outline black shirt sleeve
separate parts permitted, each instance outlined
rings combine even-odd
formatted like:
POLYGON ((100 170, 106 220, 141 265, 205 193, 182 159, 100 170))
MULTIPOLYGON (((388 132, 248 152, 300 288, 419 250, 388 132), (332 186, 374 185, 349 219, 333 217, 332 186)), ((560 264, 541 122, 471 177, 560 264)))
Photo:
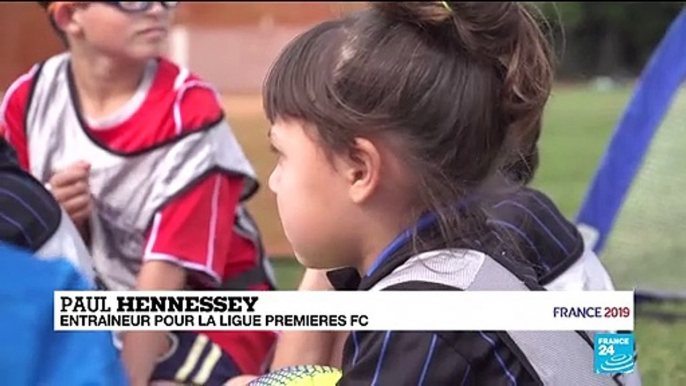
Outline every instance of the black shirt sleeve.
POLYGON ((363 331, 351 333, 344 350, 343 376, 338 386, 417 385, 467 385, 474 384, 470 379, 470 365, 448 345, 438 333, 422 332, 363 331))

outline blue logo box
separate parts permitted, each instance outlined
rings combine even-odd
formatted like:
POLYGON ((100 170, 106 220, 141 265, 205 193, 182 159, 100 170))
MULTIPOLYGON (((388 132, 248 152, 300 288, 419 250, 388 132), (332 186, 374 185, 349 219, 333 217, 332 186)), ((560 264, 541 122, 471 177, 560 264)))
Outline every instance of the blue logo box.
POLYGON ((635 356, 634 335, 631 333, 596 333, 594 339, 594 363, 595 373, 604 374, 629 373, 634 371, 635 365, 635 356))

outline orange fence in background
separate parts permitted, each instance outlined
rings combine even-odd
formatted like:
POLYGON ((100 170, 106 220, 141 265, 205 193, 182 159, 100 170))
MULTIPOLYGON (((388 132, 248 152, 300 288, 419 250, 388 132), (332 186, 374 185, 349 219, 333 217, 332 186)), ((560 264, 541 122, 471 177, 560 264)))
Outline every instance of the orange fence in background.
POLYGON ((179 9, 177 29, 171 39, 171 49, 172 57, 218 87, 222 92, 229 93, 250 94, 259 90, 270 65, 281 49, 295 36, 316 23, 361 7, 365 3, 321 2, 275 2, 253 3, 243 2, 241 3, 190 3, 179 9))
POLYGON ((258 25, 268 20, 272 23, 280 25, 298 26, 311 25, 335 15, 362 7, 364 2, 195 2, 186 4, 179 8, 177 19, 180 24, 198 27, 229 27, 258 25))
MULTIPOLYGON (((324 2, 197 2, 182 4, 177 10, 176 24, 179 28, 172 36, 170 50, 173 58, 180 58, 189 68, 216 85, 224 92, 237 93, 253 93, 258 91, 267 68, 284 44, 302 30, 322 20, 360 7, 364 3, 324 2)), ((5 90, 13 80, 26 71, 35 63, 61 51, 63 47, 53 31, 42 8, 35 2, 0 2, 0 90, 5 90)))
POLYGON ((33 64, 61 51, 62 44, 54 33, 42 8, 35 2, 0 2, 0 90, 6 90, 14 79, 30 69, 33 64))

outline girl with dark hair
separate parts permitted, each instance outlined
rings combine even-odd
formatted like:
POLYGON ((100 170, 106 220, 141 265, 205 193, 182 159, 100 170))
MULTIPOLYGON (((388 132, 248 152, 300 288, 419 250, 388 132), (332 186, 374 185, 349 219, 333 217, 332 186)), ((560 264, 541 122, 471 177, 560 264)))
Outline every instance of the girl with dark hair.
MULTIPOLYGON (((511 178, 498 178, 498 174, 515 164, 520 185, 531 179, 532 171, 520 170, 516 155, 537 139, 542 113, 551 91, 553 72, 551 49, 532 12, 520 3, 380 2, 357 14, 317 25, 291 42, 277 59, 264 85, 265 112, 272 125, 269 134, 273 150, 280 156, 268 183, 276 195, 283 228, 301 264, 313 269, 335 269, 328 277, 336 290, 542 290, 537 273, 518 243, 506 237, 489 219, 492 204, 512 190, 511 178)), ((593 373, 593 345, 588 332, 562 331, 531 332, 503 331, 444 332, 432 331, 410 332, 352 332, 344 345, 342 385, 617 385, 622 377, 593 373)), ((532 167, 532 153, 524 151, 521 163, 532 167)))

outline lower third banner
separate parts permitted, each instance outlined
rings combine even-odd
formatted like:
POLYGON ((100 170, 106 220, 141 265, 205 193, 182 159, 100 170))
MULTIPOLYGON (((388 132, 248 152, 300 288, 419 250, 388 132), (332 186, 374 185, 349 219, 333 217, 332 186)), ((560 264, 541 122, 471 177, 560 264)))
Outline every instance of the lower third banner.
POLYGON ((56 291, 54 297, 54 330, 117 330, 121 331, 186 330, 299 330, 306 331, 371 330, 437 331, 512 330, 536 331, 553 330, 631 331, 634 327, 634 293, 629 291, 573 292, 552 291, 518 292, 477 291, 374 291, 368 292, 298 291, 247 292, 129 291, 56 291))

